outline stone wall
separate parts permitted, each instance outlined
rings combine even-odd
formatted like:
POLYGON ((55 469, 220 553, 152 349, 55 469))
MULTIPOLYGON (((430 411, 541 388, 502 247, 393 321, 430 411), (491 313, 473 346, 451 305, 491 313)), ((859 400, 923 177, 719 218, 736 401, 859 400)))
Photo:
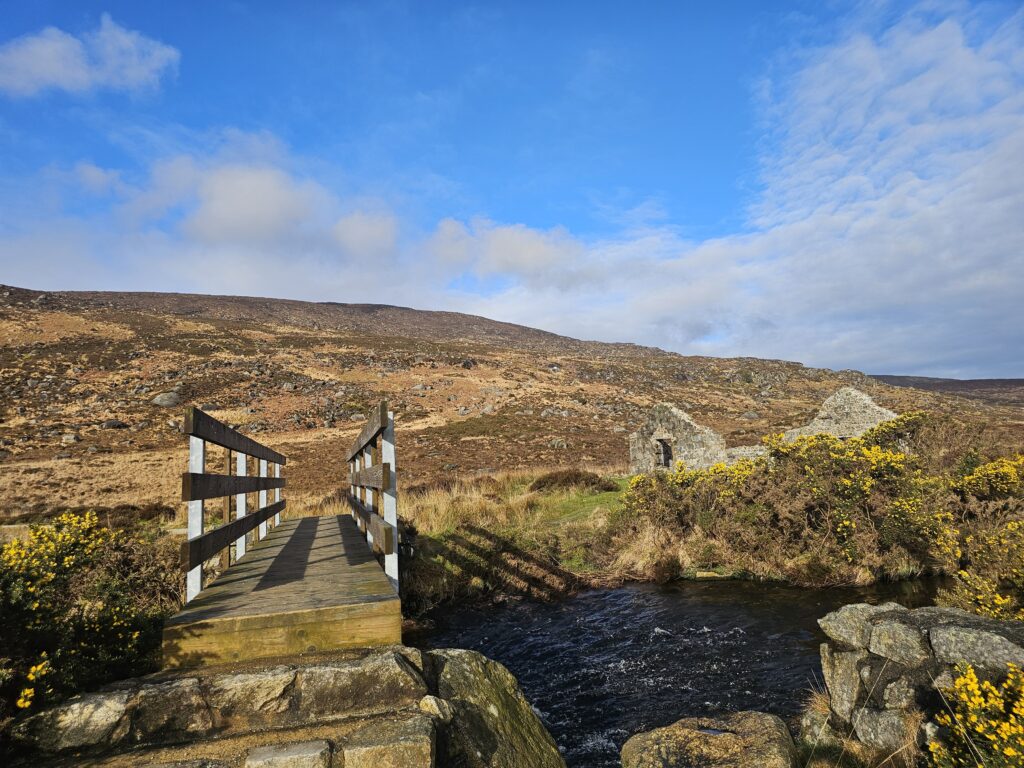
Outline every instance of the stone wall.
POLYGON ((698 424, 685 412, 671 404, 663 403, 652 408, 644 425, 630 436, 630 448, 631 466, 633 473, 649 473, 658 469, 658 440, 668 440, 673 451, 672 462, 683 461, 689 468, 705 468, 725 459, 726 451, 724 438, 713 429, 698 424))
MULTIPOLYGON (((698 424, 684 411, 668 403, 661 403, 652 408, 646 421, 637 432, 630 435, 630 464, 632 474, 650 473, 658 469, 659 440, 667 440, 673 447, 672 465, 681 460, 689 469, 703 469, 720 462, 730 464, 745 459, 752 459, 765 454, 765 448, 759 444, 726 448, 724 438, 713 429, 698 424)), ((792 440, 799 436, 826 433, 842 438, 857 437, 878 424, 895 418, 897 414, 879 406, 867 395, 853 387, 845 387, 830 396, 809 424, 785 432, 786 439, 792 440)))
POLYGON ((875 606, 864 604, 847 605, 818 621, 829 641, 821 646, 823 675, 829 696, 829 714, 805 714, 801 738, 812 743, 836 742, 847 735, 886 754, 902 749, 912 750, 940 734, 932 719, 943 707, 939 690, 951 687, 957 663, 971 664, 982 679, 1000 680, 1005 676, 1007 663, 1024 664, 1024 623, 989 620, 955 609, 931 607, 912 610, 891 603, 875 606))

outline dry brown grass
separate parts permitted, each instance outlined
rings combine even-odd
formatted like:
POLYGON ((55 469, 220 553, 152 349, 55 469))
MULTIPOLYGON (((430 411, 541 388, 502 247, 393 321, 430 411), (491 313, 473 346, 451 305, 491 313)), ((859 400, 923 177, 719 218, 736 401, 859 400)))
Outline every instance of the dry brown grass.
POLYGON ((183 447, 173 450, 156 450, 127 453, 97 453, 84 458, 42 461, 8 462, 0 474, 0 497, 10 500, 0 516, 16 523, 18 516, 48 514, 60 510, 102 507, 162 505, 180 506, 181 473, 187 462, 187 450, 183 447))

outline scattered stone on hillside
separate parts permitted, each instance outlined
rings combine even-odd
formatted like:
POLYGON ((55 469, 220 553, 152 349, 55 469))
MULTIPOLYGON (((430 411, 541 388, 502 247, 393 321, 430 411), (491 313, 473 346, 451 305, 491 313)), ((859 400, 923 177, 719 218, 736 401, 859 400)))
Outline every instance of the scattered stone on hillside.
POLYGON ((477 365, 476 361, 470 358, 462 360, 461 365, 462 369, 471 369, 477 365))
POLYGON ((450 703, 455 714, 448 736, 451 760, 468 768, 519 768, 528 765, 532 768, 565 768, 565 763, 553 739, 543 726, 519 688, 517 681, 504 666, 472 650, 434 650, 427 654, 436 677, 436 694, 450 703))
POLYGON ((131 426, 127 423, 118 419, 109 419, 104 421, 100 424, 100 428, 105 430, 116 429, 126 429, 131 426))
POLYGON ((622 768, 687 768, 693 766, 721 768, 793 768, 797 758, 794 743, 784 722, 776 716, 759 712, 739 712, 717 717, 686 718, 666 727, 635 735, 624 744, 621 752, 622 768))
POLYGON ((400 720, 374 721, 352 734, 342 748, 343 759, 341 764, 346 768, 434 768, 436 750, 434 721, 428 715, 416 714, 400 720))
POLYGON ((250 750, 244 764, 244 768, 332 768, 332 750, 328 741, 318 740, 261 746, 250 750))
POLYGON ((844 387, 827 399, 811 422, 805 426, 790 430, 785 433, 786 439, 791 440, 799 436, 826 433, 842 438, 858 437, 868 430, 883 422, 893 419, 897 414, 876 404, 868 395, 852 387, 844 387))
POLYGON ((155 405, 163 407, 175 407, 181 404, 182 398, 178 392, 174 391, 170 391, 159 394, 153 398, 150 402, 155 405))
POLYGON ((76 433, 66 433, 61 436, 61 444, 68 445, 80 442, 80 436, 76 433))

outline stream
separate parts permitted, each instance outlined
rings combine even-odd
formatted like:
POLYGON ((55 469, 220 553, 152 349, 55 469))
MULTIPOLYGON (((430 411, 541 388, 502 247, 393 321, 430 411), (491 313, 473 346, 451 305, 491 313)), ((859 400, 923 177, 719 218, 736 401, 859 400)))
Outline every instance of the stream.
POLYGON ((763 710, 785 717, 797 714, 811 685, 821 686, 819 647, 824 638, 815 621, 845 603, 897 601, 911 608, 932 603, 937 584, 932 581, 881 584, 865 588, 805 589, 740 581, 720 581, 631 586, 586 592, 559 603, 518 602, 500 606, 454 610, 436 618, 437 626, 406 640, 423 648, 459 647, 477 650, 508 667, 556 740, 570 768, 611 768, 619 765, 619 749, 629 736, 685 718, 725 710, 763 710))

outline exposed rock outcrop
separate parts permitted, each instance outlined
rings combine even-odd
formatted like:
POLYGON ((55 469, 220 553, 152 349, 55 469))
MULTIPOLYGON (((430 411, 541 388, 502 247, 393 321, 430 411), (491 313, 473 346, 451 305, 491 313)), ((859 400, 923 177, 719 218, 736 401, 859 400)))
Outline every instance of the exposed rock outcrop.
POLYGON ((396 647, 267 667, 254 664, 231 670, 214 668, 156 675, 120 682, 107 689, 78 696, 18 723, 12 733, 27 753, 26 764, 38 764, 41 753, 63 765, 77 765, 77 754, 86 755, 89 766, 166 765, 216 765, 228 768, 253 767, 431 768, 436 765, 565 768, 555 743, 522 694, 514 677, 501 665, 471 651, 443 650, 426 653, 410 648, 396 647))
POLYGON ((853 387, 844 387, 825 400, 817 414, 808 425, 784 432, 786 439, 791 440, 799 436, 826 433, 842 438, 858 437, 865 432, 883 422, 896 418, 897 414, 876 404, 868 395, 853 387))
POLYGON ((824 734, 826 742, 837 732, 853 734, 858 741, 888 754, 904 749, 913 750, 924 741, 924 729, 936 731, 930 721, 943 709, 939 690, 951 685, 956 664, 971 664, 981 677, 995 681, 1005 676, 1007 663, 1024 664, 1024 623, 985 619, 957 609, 930 607, 910 610, 892 603, 877 606, 862 604, 848 605, 824 617, 818 623, 829 639, 821 648, 823 674, 830 700, 830 712, 826 718, 805 717, 802 739, 813 742, 824 734))
POLYGON ((762 768, 793 768, 796 757, 794 743, 784 722, 776 716, 759 712, 738 712, 714 718, 686 718, 666 727, 635 735, 624 744, 621 754, 623 768, 748 768, 753 765, 762 768))
POLYGON ((516 680, 505 667, 475 652, 463 650, 440 650, 428 654, 436 681, 437 696, 450 703, 454 711, 450 730, 450 758, 466 768, 518 768, 527 764, 533 768, 558 768, 565 765, 555 742, 543 726, 520 690, 516 680))

